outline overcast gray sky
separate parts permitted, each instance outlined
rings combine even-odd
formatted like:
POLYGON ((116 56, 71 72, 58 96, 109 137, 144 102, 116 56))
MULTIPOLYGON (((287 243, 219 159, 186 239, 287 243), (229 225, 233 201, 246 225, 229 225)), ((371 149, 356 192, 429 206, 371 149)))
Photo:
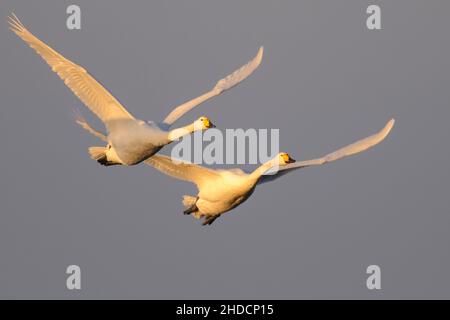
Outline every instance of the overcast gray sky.
POLYGON ((50 1, 0 1, 0 152, 0 298, 408 298, 450 298, 450 266, 449 159, 450 80, 449 1, 386 1, 334 0, 282 1, 50 1), (186 124, 205 113, 220 128, 280 128, 280 148, 299 160, 319 156, 380 129, 391 116, 398 122, 386 141, 365 153, 323 167, 300 170, 258 188, 246 203, 221 217, 210 227, 203 227, 191 217, 182 215, 181 196, 196 193, 195 186, 166 177, 147 165, 105 168, 88 158, 87 147, 100 143, 74 124, 71 109, 80 107, 89 120, 102 129, 101 125, 40 58, 7 28, 6 17, 13 10, 33 33, 68 58, 85 67, 137 117, 157 121, 162 119, 173 107, 208 90, 216 81, 249 60, 263 44, 266 52, 261 67, 241 85, 189 113, 179 124, 186 124), (72 263, 82 267, 82 291, 67 291, 65 268, 72 263), (82 9, 82 30, 72 31, 65 28, 66 6, 77 3, 82 9), (381 4, 382 30, 370 31, 365 27, 367 5, 381 4), (366 266, 373 264, 381 266, 381 291, 366 289, 366 266))

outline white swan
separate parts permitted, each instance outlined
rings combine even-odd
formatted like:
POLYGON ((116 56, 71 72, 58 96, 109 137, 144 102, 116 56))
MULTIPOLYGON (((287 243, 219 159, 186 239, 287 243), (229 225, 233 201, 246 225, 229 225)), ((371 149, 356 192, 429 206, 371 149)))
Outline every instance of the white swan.
MULTIPOLYGON (((179 160, 174 161, 168 156, 157 154, 144 161, 163 173, 178 179, 193 182, 199 190, 197 197, 184 195, 183 203, 186 208, 185 214, 192 214, 196 219, 204 218, 203 225, 210 225, 222 214, 236 207, 247 199, 253 192, 257 184, 261 184, 276 179, 293 170, 311 166, 321 165, 367 150, 382 141, 390 132, 394 124, 394 119, 390 119, 382 130, 375 134, 339 149, 320 158, 296 162, 286 153, 281 153, 249 174, 239 169, 224 170, 220 169, 212 169, 179 160)), ((78 123, 91 133, 105 139, 106 137, 92 129, 84 120, 78 123)))
POLYGON ((100 118, 105 125, 108 133, 106 147, 89 147, 90 156, 103 165, 112 165, 116 164, 133 165, 143 161, 157 152, 165 145, 185 135, 197 130, 204 130, 213 126, 207 117, 201 117, 193 123, 185 127, 169 130, 170 126, 187 112, 205 101, 214 97, 236 85, 248 77, 261 63, 263 52, 262 46, 255 57, 245 65, 231 74, 217 82, 214 88, 208 92, 177 107, 164 119, 162 123, 146 122, 135 118, 98 82, 82 67, 65 58, 29 32, 14 14, 9 19, 10 29, 38 53, 58 75, 79 99, 93 112, 100 118))
POLYGON ((253 192, 257 184, 271 181, 293 170, 311 166, 322 165, 363 151, 379 143, 388 135, 394 124, 394 119, 391 119, 382 130, 373 135, 349 145, 320 158, 297 162, 286 153, 281 153, 249 174, 239 169, 225 170, 210 169, 190 163, 174 162, 168 156, 158 155, 148 159, 144 162, 166 174, 179 179, 190 181, 197 185, 199 192, 197 196, 183 196, 183 203, 186 207, 185 214, 192 214, 198 219, 204 217, 203 225, 210 225, 222 214, 236 207, 247 199, 253 192), (268 174, 274 168, 278 169, 275 174, 268 174))

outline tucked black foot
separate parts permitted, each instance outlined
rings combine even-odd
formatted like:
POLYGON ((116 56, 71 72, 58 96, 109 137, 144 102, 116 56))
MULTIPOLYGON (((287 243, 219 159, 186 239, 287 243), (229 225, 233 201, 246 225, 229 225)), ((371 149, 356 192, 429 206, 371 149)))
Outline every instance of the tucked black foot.
POLYGON ((207 225, 211 225, 220 215, 216 215, 214 216, 206 217, 203 223, 202 224, 203 226, 207 225))
POLYGON ((196 207, 196 203, 198 199, 198 197, 197 197, 194 203, 195 204, 191 204, 193 205, 187 208, 187 209, 183 211, 183 214, 188 215, 199 210, 197 206, 196 207))
POLYGON ((185 215, 188 215, 198 210, 198 209, 195 205, 183 211, 184 216, 185 215))
POLYGON ((119 165, 119 163, 115 163, 115 162, 108 161, 106 156, 99 158, 98 160, 97 158, 97 162, 104 166, 108 166, 119 165))
POLYGON ((98 158, 97 162, 102 165, 104 166, 108 166, 108 163, 110 162, 108 162, 106 157, 103 157, 99 159, 98 158))

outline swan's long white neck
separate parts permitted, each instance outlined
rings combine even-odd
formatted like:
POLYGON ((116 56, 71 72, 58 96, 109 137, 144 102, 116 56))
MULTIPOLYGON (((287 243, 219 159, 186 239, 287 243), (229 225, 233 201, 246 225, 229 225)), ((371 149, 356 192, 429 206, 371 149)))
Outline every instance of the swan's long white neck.
POLYGON ((169 141, 173 142, 186 135, 190 134, 195 131, 194 126, 194 124, 193 123, 186 126, 169 131, 168 136, 169 141))
POLYGON ((278 164, 276 160, 278 159, 274 158, 266 162, 253 171, 250 175, 250 178, 256 182, 259 180, 262 175, 272 168, 278 165, 278 164))

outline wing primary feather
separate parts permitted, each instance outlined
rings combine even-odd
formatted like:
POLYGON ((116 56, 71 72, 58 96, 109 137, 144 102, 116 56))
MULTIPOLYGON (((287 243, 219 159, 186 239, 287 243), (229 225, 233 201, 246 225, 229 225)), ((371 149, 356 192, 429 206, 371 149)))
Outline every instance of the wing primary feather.
POLYGON ((323 157, 310 160, 296 162, 279 168, 275 174, 270 174, 262 176, 258 183, 265 183, 274 180, 291 171, 297 169, 305 168, 305 167, 322 165, 352 155, 362 152, 376 145, 385 139, 394 126, 395 120, 391 118, 384 128, 377 133, 346 146, 326 155, 323 157))
POLYGON ((249 62, 229 75, 222 79, 218 81, 212 90, 173 109, 169 114, 162 122, 168 125, 171 125, 186 113, 195 107, 210 99, 235 86, 240 83, 252 74, 259 66, 262 60, 263 54, 263 47, 260 47, 258 52, 256 56, 249 62))
POLYGON ((12 31, 38 53, 50 67, 64 82, 75 95, 93 112, 106 124, 110 121, 123 118, 130 119, 135 119, 117 100, 114 96, 110 93, 82 67, 65 58, 27 30, 13 12, 8 18, 8 22, 12 31))
POLYGON ((91 134, 97 137, 103 141, 107 143, 108 143, 108 140, 106 136, 102 133, 94 129, 89 125, 84 117, 79 110, 76 109, 74 110, 75 122, 91 134))

